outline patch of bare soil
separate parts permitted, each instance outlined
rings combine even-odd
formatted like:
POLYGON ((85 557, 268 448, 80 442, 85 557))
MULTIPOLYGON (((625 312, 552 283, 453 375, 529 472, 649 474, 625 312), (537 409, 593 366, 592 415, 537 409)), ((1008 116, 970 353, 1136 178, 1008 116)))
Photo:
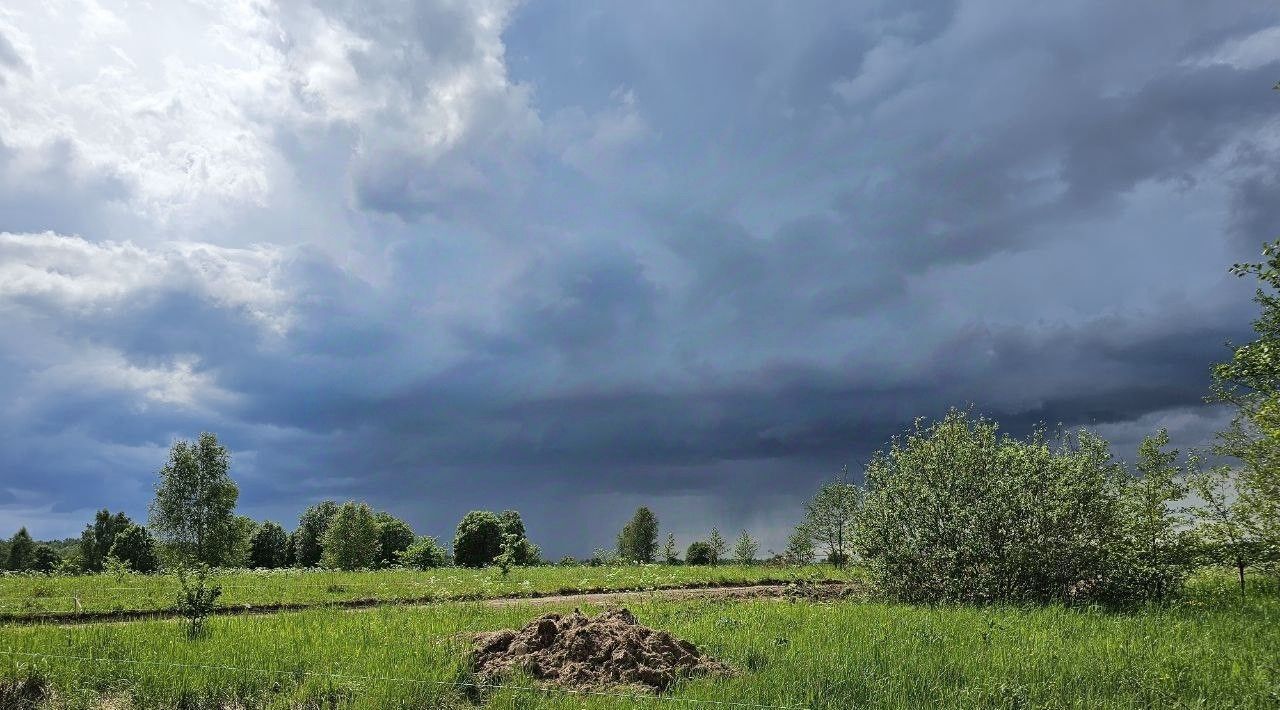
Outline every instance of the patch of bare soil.
POLYGON ((656 692, 667 690, 678 677, 707 674, 730 675, 734 672, 729 666, 701 654, 695 646, 668 633, 641 625, 626 608, 606 611, 591 619, 577 610, 568 615, 551 613, 534 620, 520 630, 507 630, 477 634, 471 666, 483 682, 492 682, 514 670, 522 671, 543 682, 577 690, 589 690, 625 686, 656 692))

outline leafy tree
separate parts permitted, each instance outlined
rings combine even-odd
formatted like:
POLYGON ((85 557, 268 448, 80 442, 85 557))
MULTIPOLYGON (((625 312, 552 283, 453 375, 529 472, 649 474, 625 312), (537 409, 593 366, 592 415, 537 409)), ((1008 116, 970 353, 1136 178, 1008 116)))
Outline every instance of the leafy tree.
POLYGON ((815 552, 815 546, 812 534, 807 526, 803 522, 794 530, 788 540, 788 546, 783 556, 789 564, 806 565, 812 563, 815 552))
POLYGON ((642 506, 637 509, 631 519, 623 528, 618 536, 617 553, 625 560, 638 563, 652 563, 657 555, 659 525, 658 520, 649 508, 642 506))
POLYGON ((1280 241, 1264 245, 1262 262, 1233 265, 1231 272, 1239 277, 1253 276, 1258 284, 1254 298, 1261 311, 1253 324, 1256 340, 1234 348, 1231 361, 1214 365, 1211 400, 1231 404, 1236 410, 1230 427, 1219 435, 1216 452, 1239 460, 1242 465, 1233 475, 1237 498, 1232 516, 1244 528, 1258 556, 1267 559, 1280 559, 1280 241))
POLYGON ((154 539, 144 527, 131 524, 123 530, 116 534, 109 555, 127 564, 132 570, 142 573, 153 573, 159 568, 159 560, 154 539))
POLYGON ((314 567, 320 563, 323 553, 323 544, 327 530, 338 509, 338 504, 331 500, 325 500, 307 508, 300 518, 298 527, 294 533, 295 564, 300 567, 314 567))
POLYGON ((289 533, 288 535, 285 553, 285 558, 284 567, 293 567, 297 566, 297 558, 296 553, 298 542, 298 536, 296 530, 289 533))
POLYGON ((734 555, 735 559, 739 564, 748 565, 753 563, 760 546, 757 541, 750 537, 744 528, 738 538, 734 548, 734 555))
POLYGON ((541 559, 541 549, 528 539, 525 526, 519 512, 514 510, 504 510, 498 515, 503 534, 511 534, 517 536, 511 564, 522 566, 538 564, 541 559))
POLYGON ((821 545, 825 550, 828 561, 838 566, 847 564, 853 549, 858 515, 863 499, 862 489, 847 480, 849 470, 845 465, 837 479, 824 484, 806 506, 806 515, 804 526, 815 546, 821 545))
POLYGON ((36 545, 26 528, 22 527, 10 538, 6 563, 6 569, 12 571, 28 571, 34 567, 36 545))
POLYGON ((418 538, 408 523, 386 512, 379 512, 374 516, 379 527, 379 550, 377 562, 379 566, 384 567, 396 564, 399 553, 406 551, 418 538))
POLYGON ((447 563, 447 553, 434 537, 423 536, 419 538, 406 549, 396 554, 399 564, 413 568, 423 570, 441 567, 447 563))
POLYGON ((868 488, 855 541, 874 579, 891 595, 914 602, 1089 601, 1120 603, 1132 600, 1136 575, 1129 550, 1126 490, 1129 474, 1114 461, 1106 441, 1085 431, 1050 442, 1040 430, 1024 440, 1000 433, 995 423, 953 409, 943 420, 926 427, 918 420, 913 429, 873 457, 866 470, 868 488))
POLYGON ((268 569, 274 569, 287 566, 289 553, 289 538, 281 525, 272 521, 265 521, 262 525, 258 526, 250 541, 249 566, 253 568, 268 569))
POLYGON ((1237 494, 1239 487, 1237 469, 1224 465, 1205 469, 1197 458, 1188 465, 1190 488, 1199 500, 1193 511, 1199 523, 1195 529, 1205 553, 1215 562, 1234 568, 1237 572, 1241 594, 1246 592, 1246 570, 1260 559, 1263 547, 1253 533, 1250 507, 1242 504, 1237 494))
POLYGON ((465 515, 457 527, 453 546, 456 565, 470 567, 483 567, 492 564, 501 552, 503 528, 499 517, 490 511, 471 511, 465 515))
POLYGON ((94 573, 102 571, 105 557, 109 554, 117 534, 132 524, 131 519, 121 511, 113 515, 105 508, 96 513, 93 523, 86 525, 80 540, 80 551, 85 571, 94 573))
POLYGON ((56 570, 62 564, 62 558, 60 554, 50 546, 41 544, 37 546, 34 551, 29 569, 33 571, 44 573, 50 573, 56 570))
POLYGON ((380 548, 379 529, 374 513, 368 504, 349 501, 339 507, 326 532, 323 547, 323 561, 325 566, 333 569, 350 570, 371 568, 377 560, 380 548))
POLYGON ((229 475, 230 455, 213 434, 205 432, 194 443, 183 440, 176 441, 171 448, 168 462, 159 472, 155 498, 150 507, 151 528, 164 540, 174 546, 180 554, 204 564, 216 565, 223 563, 231 554, 227 547, 234 539, 235 509, 239 489, 229 475))
POLYGON ((674 533, 669 532, 667 536, 663 554, 667 564, 672 565, 679 564, 680 560, 678 554, 678 550, 674 533))
POLYGON ((502 534, 502 541, 499 553, 495 559, 495 563, 500 569, 502 577, 508 576, 511 567, 515 562, 517 551, 520 545, 520 540, 514 532, 508 532, 504 531, 502 534))
POLYGON ((1190 565, 1188 539, 1184 532, 1188 522, 1173 506, 1187 495, 1188 488, 1176 463, 1178 451, 1164 451, 1169 441, 1167 430, 1161 429, 1156 434, 1146 437, 1139 447, 1136 478, 1128 485, 1126 499, 1135 577, 1136 595, 1160 600, 1180 588, 1190 565))
POLYGON ((695 541, 689 545, 686 551, 685 560, 686 564, 691 565, 709 565, 714 564, 715 554, 713 547, 707 541, 695 541))
POLYGON ((706 542, 710 547, 712 551, 711 564, 715 565, 722 559, 727 549, 727 543, 723 538, 717 528, 713 526, 706 542))
POLYGON ((251 553, 252 539, 258 528, 258 523, 248 516, 232 516, 231 524, 221 528, 214 539, 213 546, 220 551, 218 558, 218 564, 223 567, 245 568, 249 566, 251 553))

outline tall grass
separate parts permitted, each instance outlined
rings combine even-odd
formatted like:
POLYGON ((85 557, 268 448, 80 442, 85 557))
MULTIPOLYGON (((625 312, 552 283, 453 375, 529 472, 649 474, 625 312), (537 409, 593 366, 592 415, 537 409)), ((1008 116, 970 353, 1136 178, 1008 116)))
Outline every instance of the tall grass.
MULTIPOLYGON (((694 679, 680 683, 662 701, 573 696, 562 693, 506 689, 487 692, 482 699, 495 708, 564 708, 701 707, 672 698, 815 708, 1272 708, 1280 706, 1280 599, 1273 589, 1255 589, 1244 601, 1228 587, 1203 584, 1182 602, 1119 613, 1058 607, 1007 608, 931 607, 883 603, 755 601, 648 601, 631 605, 642 623, 670 630, 740 670, 729 679, 694 679)), ((268 616, 214 618, 207 638, 189 641, 175 622, 160 621, 67 628, 53 626, 0 628, 0 650, 136 661, 130 664, 0 655, 0 675, 17 679, 36 671, 56 687, 59 700, 71 707, 88 707, 102 696, 131 697, 138 707, 213 707, 233 697, 249 707, 342 707, 346 708, 471 707, 472 700, 453 684, 466 679, 467 633, 519 625, 556 607, 454 605, 345 611, 322 609, 268 616)))
MULTIPOLYGON (((747 584, 770 580, 811 579, 847 579, 857 573, 826 566, 783 568, 758 565, 683 566, 637 565, 612 567, 554 566, 515 568, 505 578, 492 569, 443 568, 429 571, 397 570, 354 572, 286 570, 270 571, 229 570, 216 573, 214 581, 224 589, 219 606, 230 607, 309 604, 367 599, 390 600, 441 600, 543 595, 588 590, 656 589, 700 585, 747 584)), ((87 576, 20 575, 0 577, 0 616, 38 616, 43 613, 142 611, 170 609, 180 586, 175 575, 102 574, 87 576)))

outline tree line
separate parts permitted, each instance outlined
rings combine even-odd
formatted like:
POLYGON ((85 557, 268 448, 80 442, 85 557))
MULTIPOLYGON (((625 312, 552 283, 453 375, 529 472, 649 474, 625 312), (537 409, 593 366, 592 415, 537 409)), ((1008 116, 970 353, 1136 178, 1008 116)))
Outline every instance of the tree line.
MULTIPOLYGON (((833 565, 861 564, 885 593, 911 601, 1036 601, 1122 603, 1166 598, 1177 593, 1192 570, 1205 565, 1224 565, 1236 571, 1243 591, 1247 569, 1280 572, 1280 244, 1265 245, 1262 262, 1234 265, 1232 273, 1257 279, 1255 340, 1233 348, 1230 360, 1213 366, 1210 400, 1235 409, 1230 427, 1219 435, 1211 453, 1234 463, 1209 466, 1203 453, 1170 451, 1168 433, 1161 429, 1142 441, 1132 470, 1114 457, 1106 440, 1087 430, 1050 432, 1042 427, 1021 438, 1002 431, 996 422, 972 411, 953 410, 934 423, 918 420, 869 460, 859 481, 851 480, 847 468, 817 490, 777 561, 805 565, 819 558, 833 565)), ((418 536, 406 522, 361 502, 324 501, 306 509, 291 533, 274 521, 257 522, 234 513, 239 491, 229 475, 230 453, 207 432, 193 441, 175 442, 159 474, 146 528, 120 512, 99 511, 68 555, 38 543, 22 528, 0 550, 0 562, 9 570, 100 572, 109 568, 149 572, 172 560, 216 566, 374 568, 398 565, 427 568, 450 563, 475 567, 538 564, 542 558, 517 511, 470 511, 458 524, 450 554, 435 538, 418 536)), ((650 508, 641 506, 619 532, 615 549, 595 551, 593 563, 715 564, 727 558, 730 546, 716 528, 680 553, 671 532, 659 552, 659 521, 650 508)), ((731 557, 742 564, 756 561, 759 544, 743 529, 731 557)))
POLYGON ((108 571, 156 572, 163 566, 203 565, 210 567, 268 569, 321 566, 341 570, 372 569, 400 566, 424 569, 450 564, 475 567, 540 564, 541 549, 529 540, 519 511, 471 511, 458 524, 451 555, 435 537, 417 535, 408 522, 359 501, 324 500, 305 509, 292 532, 273 520, 259 522, 235 513, 240 491, 230 475, 230 454, 213 433, 203 433, 194 441, 179 440, 172 445, 167 462, 159 473, 146 527, 121 512, 99 511, 86 526, 77 544, 57 551, 52 545, 36 543, 24 526, 0 548, 0 566, 9 571, 92 573, 108 571))

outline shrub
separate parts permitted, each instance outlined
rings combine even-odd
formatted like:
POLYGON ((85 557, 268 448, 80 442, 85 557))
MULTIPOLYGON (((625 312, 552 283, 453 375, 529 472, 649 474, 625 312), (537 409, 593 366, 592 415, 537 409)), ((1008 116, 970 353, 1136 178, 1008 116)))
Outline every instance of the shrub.
POLYGON ((397 560, 402 565, 422 570, 437 568, 445 565, 447 560, 446 552, 434 537, 423 536, 417 539, 404 550, 397 553, 397 560))
POLYGON ((144 527, 131 524, 116 534, 109 556, 127 564, 132 570, 142 573, 153 573, 160 567, 154 539, 144 527))
POLYGON ((181 590, 178 595, 175 609, 186 622, 188 637, 195 638, 203 634, 207 617, 213 613, 216 607, 216 602, 222 591, 220 586, 208 584, 209 568, 202 564, 196 570, 193 579, 182 566, 178 568, 178 577, 181 590))
POLYGON ((454 543, 454 557, 457 565, 470 567, 483 567, 493 563, 501 551, 503 530, 498 516, 490 511, 471 511, 461 520, 457 528, 454 543))
POLYGON ((1085 431, 1050 442, 1040 430, 1023 441, 1000 433, 993 422, 953 410, 941 421, 925 428, 919 420, 903 439, 895 437, 887 450, 877 453, 867 467, 867 491, 855 542, 873 577, 888 594, 910 602, 1091 601, 1118 603, 1129 600, 1130 554, 1126 553, 1124 492, 1128 474, 1112 458, 1106 441, 1085 431))
POLYGON ((560 566, 575 566, 580 565, 578 561, 575 557, 566 555, 567 556, 562 557, 557 564, 560 566))
POLYGON ((325 566, 333 569, 350 570, 373 568, 379 552, 379 529, 373 512, 368 504, 349 501, 341 506, 333 518, 325 534, 323 550, 323 559, 325 566))
POLYGON ((688 546, 685 556, 685 562, 689 565, 709 565, 714 564, 715 554, 713 547, 707 541, 695 541, 688 546))

